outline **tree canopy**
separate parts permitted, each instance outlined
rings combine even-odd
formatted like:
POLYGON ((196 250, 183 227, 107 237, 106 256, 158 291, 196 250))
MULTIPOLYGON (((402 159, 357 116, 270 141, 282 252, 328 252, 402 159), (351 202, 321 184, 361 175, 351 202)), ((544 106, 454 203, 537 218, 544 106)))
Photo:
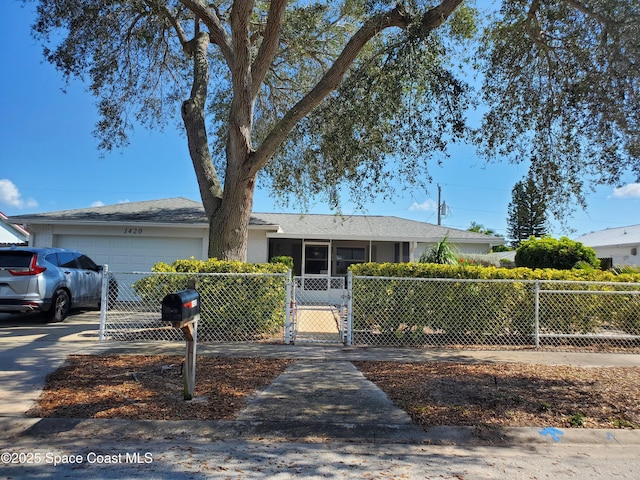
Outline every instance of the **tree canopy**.
POLYGON ((96 98, 100 118, 95 131, 104 150, 126 146, 130 131, 138 124, 155 128, 182 122, 210 229, 209 255, 224 259, 244 259, 255 182, 263 182, 287 202, 319 197, 339 209, 342 191, 350 191, 351 199, 362 206, 373 195, 392 195, 394 181, 411 188, 429 181, 429 165, 446 160, 448 143, 472 141, 486 158, 531 163, 531 169, 557 212, 571 202, 584 203, 585 188, 599 183, 616 184, 628 171, 640 178, 640 31, 640 11, 633 0, 503 0, 497 10, 461 0, 347 0, 331 2, 268 0, 56 0, 20 0, 38 5, 33 32, 43 44, 45 56, 67 78, 84 78, 96 98), (475 129, 467 120, 470 107, 483 106, 483 123, 475 129), (484 80, 480 92, 475 92, 471 79, 477 74, 484 80))

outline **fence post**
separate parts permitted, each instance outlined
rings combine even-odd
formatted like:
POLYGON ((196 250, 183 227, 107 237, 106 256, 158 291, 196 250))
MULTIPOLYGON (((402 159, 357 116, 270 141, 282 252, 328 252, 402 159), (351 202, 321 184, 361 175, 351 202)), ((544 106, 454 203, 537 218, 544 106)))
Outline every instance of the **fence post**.
POLYGON ((99 340, 101 342, 105 340, 106 317, 108 306, 108 294, 109 274, 108 265, 104 264, 102 272, 103 276, 102 278, 101 301, 100 317, 99 340))
POLYGON ((535 348, 539 350, 539 341, 540 337, 539 326, 539 297, 540 287, 539 289, 540 281, 535 279, 534 286, 534 332, 535 348))
POLYGON ((291 272, 290 268, 287 272, 286 283, 285 282, 286 288, 285 313, 285 344, 290 344, 291 340, 291 313, 292 305, 291 272))
POLYGON ((347 327, 345 343, 348 347, 352 345, 352 311, 353 303, 352 305, 353 291, 353 275, 351 271, 347 271, 347 327))

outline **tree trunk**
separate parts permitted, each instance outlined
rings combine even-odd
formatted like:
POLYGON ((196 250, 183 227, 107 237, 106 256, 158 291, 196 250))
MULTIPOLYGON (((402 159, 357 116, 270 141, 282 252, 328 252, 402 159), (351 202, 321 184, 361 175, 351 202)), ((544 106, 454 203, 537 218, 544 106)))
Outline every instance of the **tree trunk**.
POLYGON ((245 96, 233 100, 229 122, 230 131, 227 146, 227 166, 225 178, 224 190, 212 163, 207 135, 205 109, 207 95, 208 73, 207 48, 209 44, 209 35, 200 32, 188 46, 194 58, 194 80, 190 97, 182 105, 182 115, 187 135, 190 154, 194 166, 203 204, 209 223, 208 258, 246 261, 248 225, 252 209, 256 174, 248 174, 246 166, 249 162, 252 152, 250 141, 252 101, 245 96))
POLYGON ((246 261, 247 255, 247 234, 252 210, 255 182, 255 178, 226 178, 225 179, 225 187, 222 201, 210 221, 208 256, 224 260, 233 260, 246 261))

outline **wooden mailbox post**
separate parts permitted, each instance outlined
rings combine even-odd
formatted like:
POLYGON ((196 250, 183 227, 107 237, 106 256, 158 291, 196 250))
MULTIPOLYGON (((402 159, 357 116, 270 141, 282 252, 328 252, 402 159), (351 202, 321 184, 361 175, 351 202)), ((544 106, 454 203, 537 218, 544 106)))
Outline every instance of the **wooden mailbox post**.
POLYGON ((185 364, 185 369, 183 370, 184 390, 184 399, 189 400, 193 399, 195 383, 196 353, 197 335, 198 322, 200 315, 200 296, 195 288, 190 288, 185 290, 171 294, 165 296, 162 302, 162 320, 170 322, 173 327, 181 330, 186 341, 185 364))

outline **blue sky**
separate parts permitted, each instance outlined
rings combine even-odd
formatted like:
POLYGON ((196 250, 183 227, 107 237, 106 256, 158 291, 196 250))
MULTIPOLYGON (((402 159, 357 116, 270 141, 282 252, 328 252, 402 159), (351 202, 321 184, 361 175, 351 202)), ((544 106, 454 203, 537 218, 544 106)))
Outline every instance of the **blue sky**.
MULTIPOLYGON (((3 27, 0 31, 2 74, 0 78, 0 211, 9 216, 180 196, 199 201, 199 192, 184 137, 178 129, 170 127, 163 132, 154 132, 140 128, 132 135, 131 145, 124 150, 101 156, 92 133, 97 118, 93 99, 80 82, 72 83, 63 94, 64 83, 60 74, 42 59, 41 48, 29 35, 33 15, 18 2, 10 0, 3 9, 3 27)), ((450 214, 442 219, 443 225, 466 230, 473 221, 504 235, 507 230, 507 211, 513 185, 527 174, 527 167, 500 163, 486 164, 475 155, 472 147, 460 146, 451 151, 452 157, 441 166, 431 166, 433 182, 428 192, 416 190, 399 193, 395 201, 376 201, 369 204, 365 212, 353 212, 348 204, 343 206, 343 212, 389 215, 436 223, 437 183, 442 187, 442 199, 450 208, 450 214)), ((563 230, 554 222, 550 231, 554 236, 567 235, 571 237, 597 230, 640 223, 640 187, 630 176, 623 188, 600 187, 588 197, 587 211, 577 210, 567 223, 573 231, 563 230)), ((283 211, 266 190, 257 190, 253 211, 262 212, 283 211)), ((309 213, 331 213, 326 205, 316 202, 309 213)))

